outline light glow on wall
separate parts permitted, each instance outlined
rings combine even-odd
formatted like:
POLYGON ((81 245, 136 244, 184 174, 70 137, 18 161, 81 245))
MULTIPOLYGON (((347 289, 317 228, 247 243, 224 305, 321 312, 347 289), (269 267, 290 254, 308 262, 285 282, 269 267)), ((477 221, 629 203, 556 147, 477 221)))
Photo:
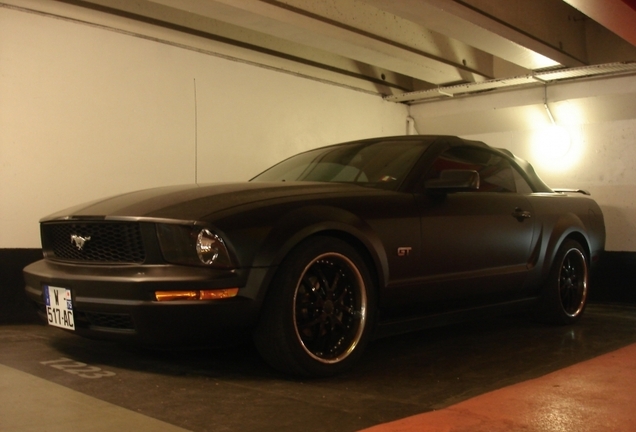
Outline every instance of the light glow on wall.
POLYGON ((570 170, 580 161, 583 151, 583 142, 581 134, 578 111, 574 104, 565 102, 546 113, 544 121, 545 126, 535 130, 532 142, 534 164, 539 168, 555 172, 562 172, 570 170))

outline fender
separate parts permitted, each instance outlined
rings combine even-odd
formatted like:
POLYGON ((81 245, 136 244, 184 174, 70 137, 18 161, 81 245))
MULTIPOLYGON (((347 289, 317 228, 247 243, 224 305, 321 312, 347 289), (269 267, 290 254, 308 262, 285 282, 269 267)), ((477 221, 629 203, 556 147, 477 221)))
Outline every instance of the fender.
POLYGON ((589 260, 590 256, 590 243, 585 225, 579 216, 570 212, 561 215, 552 228, 544 231, 545 233, 549 233, 550 237, 542 240, 546 245, 540 275, 541 281, 545 281, 548 276, 558 249, 565 239, 571 237, 580 242, 582 247, 586 250, 589 260))
POLYGON ((356 215, 341 208, 319 205, 314 205, 293 210, 281 217, 267 236, 261 247, 257 252, 254 261, 254 267, 277 267, 294 247, 310 236, 325 232, 337 232, 356 239, 365 249, 372 260, 375 267, 375 273, 380 284, 386 285, 389 275, 388 260, 381 240, 369 225, 356 215))

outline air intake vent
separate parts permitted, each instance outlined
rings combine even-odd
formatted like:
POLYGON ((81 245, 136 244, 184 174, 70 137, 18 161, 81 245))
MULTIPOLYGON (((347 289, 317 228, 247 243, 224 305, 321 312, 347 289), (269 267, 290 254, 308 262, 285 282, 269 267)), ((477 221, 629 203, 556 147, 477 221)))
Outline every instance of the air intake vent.
POLYGON ((127 314, 109 313, 83 312, 78 312, 78 321, 82 321, 86 320, 91 326, 99 327, 118 330, 136 330, 131 316, 127 314))

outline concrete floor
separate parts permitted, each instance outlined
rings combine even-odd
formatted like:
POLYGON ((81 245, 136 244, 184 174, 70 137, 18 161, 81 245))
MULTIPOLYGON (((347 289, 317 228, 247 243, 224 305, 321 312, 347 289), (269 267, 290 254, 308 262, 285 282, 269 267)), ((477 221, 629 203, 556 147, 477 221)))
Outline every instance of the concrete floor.
POLYGON ((147 351, 123 347, 109 342, 84 340, 54 328, 34 324, 0 326, 0 431, 134 430, 139 431, 357 431, 369 428, 375 432, 428 430, 433 431, 489 431, 636 430, 636 412, 632 408, 636 392, 636 306, 591 304, 580 323, 572 327, 549 327, 511 316, 423 331, 373 342, 356 369, 336 378, 304 381, 292 380, 270 370, 250 347, 230 349, 171 352, 147 351))
POLYGON ((440 410, 422 414, 365 429, 365 432, 413 432, 425 430, 429 432, 457 431, 484 432, 534 431, 541 432, 570 432, 636 431, 636 415, 633 410, 636 399, 636 343, 626 347, 538 378, 499 389, 440 410))

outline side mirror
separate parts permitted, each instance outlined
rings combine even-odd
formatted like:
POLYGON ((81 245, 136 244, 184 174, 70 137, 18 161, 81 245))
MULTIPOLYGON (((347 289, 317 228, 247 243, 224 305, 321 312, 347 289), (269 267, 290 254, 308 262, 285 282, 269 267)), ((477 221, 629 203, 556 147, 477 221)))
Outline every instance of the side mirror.
POLYGON ((430 191, 445 193, 468 191, 475 191, 479 189, 480 183, 480 177, 478 172, 473 170, 452 170, 445 170, 441 172, 439 178, 427 180, 425 183, 425 188, 430 191))

